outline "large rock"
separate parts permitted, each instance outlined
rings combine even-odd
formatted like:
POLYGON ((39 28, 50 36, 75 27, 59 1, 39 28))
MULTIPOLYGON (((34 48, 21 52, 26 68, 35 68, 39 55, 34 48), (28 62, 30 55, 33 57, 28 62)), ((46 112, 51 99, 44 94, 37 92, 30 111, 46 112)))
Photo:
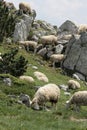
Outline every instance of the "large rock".
POLYGON ((31 16, 23 14, 22 19, 19 19, 21 20, 17 23, 16 23, 14 32, 13 37, 13 41, 15 42, 19 41, 23 41, 27 40, 27 39, 29 35, 29 31, 30 31, 33 20, 31 16))
POLYGON ((72 22, 68 20, 64 22, 59 28, 62 32, 65 31, 67 31, 73 33, 77 33, 78 29, 76 25, 72 22))
POLYGON ((66 50, 66 54, 67 56, 63 63, 64 68, 65 68, 66 71, 67 69, 69 73, 71 71, 73 73, 78 72, 82 74, 84 76, 85 76, 86 79, 87 75, 87 33, 82 33, 80 38, 78 37, 74 37, 73 35, 73 37, 68 44, 68 46, 66 50))

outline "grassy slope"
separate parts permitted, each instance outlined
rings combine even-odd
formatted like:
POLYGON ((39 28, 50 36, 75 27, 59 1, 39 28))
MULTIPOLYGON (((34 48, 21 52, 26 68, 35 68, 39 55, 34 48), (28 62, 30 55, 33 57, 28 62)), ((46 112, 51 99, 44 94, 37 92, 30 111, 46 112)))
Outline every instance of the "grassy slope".
MULTIPOLYGON (((87 107, 82 107, 80 112, 78 113, 70 109, 68 110, 65 109, 65 101, 70 98, 66 96, 65 97, 63 89, 62 91, 61 89, 61 96, 58 105, 58 109, 56 112, 53 108, 52 110, 48 112, 44 111, 35 111, 23 105, 18 104, 12 99, 7 96, 9 94, 14 94, 18 95, 22 92, 29 94, 31 98, 32 98, 35 92, 33 88, 34 85, 41 85, 46 84, 42 82, 37 80, 32 73, 36 70, 32 69, 32 66, 29 66, 26 73, 24 74, 33 76, 35 80, 35 84, 31 84, 24 82, 19 81, 21 80, 14 79, 14 83, 11 88, 7 86, 0 80, 0 122, 0 130, 87 130, 87 121, 83 121, 75 120, 74 122, 74 119, 86 119, 87 117, 87 107)), ((69 77, 61 75, 59 69, 55 70, 51 68, 50 69, 45 61, 45 66, 40 65, 38 61, 38 60, 40 60, 39 56, 38 58, 33 55, 30 53, 26 53, 26 51, 22 50, 20 50, 19 55, 22 54, 29 60, 29 64, 35 65, 39 68, 38 70, 46 74, 49 79, 49 82, 59 84, 66 84, 69 78, 69 77)), ((0 46, 0 51, 3 52, 7 50, 9 50, 9 46, 0 46)), ((81 90, 87 90, 87 88, 82 82, 81 85, 81 90)), ((16 45, 11 45, 14 46, 16 45)))

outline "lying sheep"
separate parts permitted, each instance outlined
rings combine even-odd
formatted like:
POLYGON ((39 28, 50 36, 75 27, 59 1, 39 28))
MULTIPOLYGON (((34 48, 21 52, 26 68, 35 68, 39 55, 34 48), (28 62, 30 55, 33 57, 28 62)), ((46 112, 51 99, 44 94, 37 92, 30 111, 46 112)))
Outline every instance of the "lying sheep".
POLYGON ((83 24, 79 26, 78 29, 78 33, 81 34, 83 32, 87 32, 87 24, 83 24))
POLYGON ((47 77, 44 73, 37 71, 36 72, 35 70, 34 75, 38 80, 45 82, 48 82, 48 78, 47 77))
POLYGON ((0 61, 3 61, 2 54, 1 52, 0 55, 0 61))
POLYGON ((60 95, 60 90, 56 84, 49 83, 51 84, 47 84, 42 87, 39 88, 35 94, 31 104, 31 108, 35 109, 36 110, 40 110, 40 107, 42 107, 42 109, 46 109, 46 102, 51 102, 52 106, 55 104, 56 109, 58 107, 56 105, 59 99, 60 95))
POLYGON ((19 44, 25 46, 25 47, 27 50, 28 52, 29 50, 30 49, 28 48, 33 47, 34 51, 35 54, 36 52, 38 43, 34 41, 19 41, 19 44))
POLYGON ((34 81, 34 80, 31 76, 27 76, 23 75, 23 76, 18 77, 23 80, 25 80, 31 83, 35 82, 34 81))
POLYGON ((57 37, 54 35, 50 35, 46 36, 42 36, 40 39, 41 43, 45 46, 45 45, 50 44, 55 45, 56 42, 57 44, 57 37))
POLYGON ((69 80, 68 83, 68 89, 79 89, 80 87, 80 83, 74 80, 69 80))
POLYGON ((20 2, 22 3, 19 3, 19 8, 21 12, 22 10, 22 14, 23 13, 31 14, 32 12, 32 10, 29 4, 24 2, 20 2))
POLYGON ((66 55, 62 54, 53 54, 50 56, 50 60, 53 62, 53 66, 55 69, 55 63, 58 62, 63 63, 61 62, 65 59, 66 55))
POLYGON ((66 34, 68 35, 64 35, 63 38, 65 40, 70 40, 72 36, 71 34, 66 34))
POLYGON ((72 34, 64 34, 62 35, 58 35, 58 39, 61 40, 70 40, 72 36, 72 34))
POLYGON ((68 108, 72 105, 74 105, 75 110, 78 111, 79 110, 81 105, 83 106, 87 106, 87 91, 77 91, 79 92, 75 92, 71 98, 67 101, 66 102, 66 108, 68 108))

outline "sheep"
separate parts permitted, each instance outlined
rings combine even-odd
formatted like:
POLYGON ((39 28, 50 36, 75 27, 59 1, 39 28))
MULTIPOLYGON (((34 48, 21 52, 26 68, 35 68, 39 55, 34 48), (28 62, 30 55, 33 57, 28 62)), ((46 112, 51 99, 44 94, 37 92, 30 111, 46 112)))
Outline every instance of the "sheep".
POLYGON ((43 45, 44 46, 48 44, 50 44, 55 45, 53 44, 57 43, 57 38, 58 40, 57 36, 53 35, 49 35, 47 36, 42 36, 40 39, 40 40, 43 45))
POLYGON ((33 47, 34 51, 34 55, 36 53, 37 49, 37 47, 38 43, 34 41, 19 41, 20 46, 21 45, 24 45, 27 50, 28 51, 29 51, 29 47, 33 47))
POLYGON ((50 57, 50 59, 53 63, 53 68, 55 68, 55 64, 56 62, 60 62, 61 63, 66 57, 66 55, 62 54, 52 54, 50 57))
POLYGON ((68 35, 64 35, 63 38, 65 40, 70 40, 72 36, 71 34, 66 34, 68 35))
POLYGON ((21 2, 20 4, 19 2, 19 8, 21 12, 22 10, 22 13, 26 13, 31 14, 32 12, 32 10, 29 4, 25 2, 21 2))
POLYGON ((31 83, 35 82, 33 78, 31 76, 27 76, 23 75, 24 76, 20 76, 19 79, 27 81, 31 83))
POLYGON ((47 77, 44 73, 37 71, 36 72, 35 70, 34 75, 38 80, 45 82, 48 82, 48 78, 47 77))
POLYGON ((87 32, 87 24, 83 24, 79 26, 78 29, 78 33, 81 34, 83 32, 87 32))
POLYGON ((77 93, 76 91, 68 101, 66 101, 66 106, 67 110, 72 104, 77 112, 78 110, 79 112, 81 104, 83 106, 87 106, 87 91, 78 91, 77 93))
POLYGON ((2 54, 1 52, 0 55, 0 61, 3 61, 2 54))
POLYGON ((31 104, 31 108, 36 110, 40 110, 41 106, 44 111, 44 109, 47 110, 46 107, 46 102, 50 102, 52 106, 55 105, 56 110, 57 108, 57 106, 56 105, 59 99, 60 95, 60 89, 59 88, 56 84, 51 83, 44 85, 44 86, 39 88, 35 94, 31 104))
POLYGON ((73 80, 69 80, 68 83, 68 89, 79 89, 80 87, 80 83, 78 81, 71 79, 73 80))

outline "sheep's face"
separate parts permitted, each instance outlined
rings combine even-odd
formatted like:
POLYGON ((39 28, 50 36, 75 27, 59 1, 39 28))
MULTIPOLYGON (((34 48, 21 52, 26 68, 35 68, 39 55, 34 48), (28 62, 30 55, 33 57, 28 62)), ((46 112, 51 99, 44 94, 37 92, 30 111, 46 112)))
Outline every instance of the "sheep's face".
POLYGON ((33 100, 31 104, 31 108, 35 110, 40 110, 40 108, 36 100, 33 100))

